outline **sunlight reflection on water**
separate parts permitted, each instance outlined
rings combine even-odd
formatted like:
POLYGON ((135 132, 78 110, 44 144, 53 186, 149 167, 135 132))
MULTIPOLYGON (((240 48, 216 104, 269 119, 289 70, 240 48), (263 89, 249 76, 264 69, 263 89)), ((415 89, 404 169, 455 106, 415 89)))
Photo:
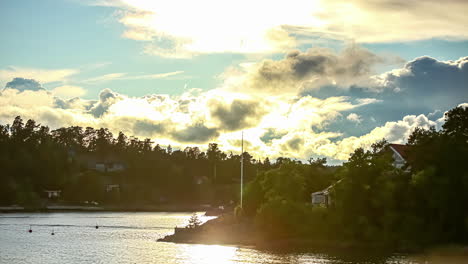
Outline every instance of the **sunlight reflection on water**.
MULTIPOLYGON (((0 263, 154 263, 183 264, 187 263, 202 264, 259 263, 367 263, 371 264, 392 263, 410 264, 399 257, 393 257, 374 260, 365 257, 358 260, 344 256, 338 257, 325 254, 303 253, 282 253, 256 250, 252 248, 241 248, 233 246, 186 244, 156 242, 157 239, 172 233, 175 226, 186 226, 191 213, 120 213, 48 213, 0 214, 0 263), (31 224, 33 233, 26 232, 31 224), (95 224, 99 224, 100 228, 95 230, 95 224), (50 236, 53 228, 55 235, 50 236)), ((213 217, 202 217, 201 221, 207 221, 213 217)))

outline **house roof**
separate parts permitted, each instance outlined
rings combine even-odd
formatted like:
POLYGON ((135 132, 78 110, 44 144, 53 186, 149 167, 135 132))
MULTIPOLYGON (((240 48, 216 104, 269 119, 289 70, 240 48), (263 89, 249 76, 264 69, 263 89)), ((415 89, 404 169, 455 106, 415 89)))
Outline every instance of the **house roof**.
POLYGON ((341 182, 344 179, 341 179, 339 180, 333 184, 329 186, 325 189, 324 190, 311 193, 311 195, 328 195, 331 189, 341 182))
POLYGON ((389 147, 395 152, 399 155, 405 160, 407 159, 408 150, 408 146, 407 145, 397 144, 389 144, 389 147))

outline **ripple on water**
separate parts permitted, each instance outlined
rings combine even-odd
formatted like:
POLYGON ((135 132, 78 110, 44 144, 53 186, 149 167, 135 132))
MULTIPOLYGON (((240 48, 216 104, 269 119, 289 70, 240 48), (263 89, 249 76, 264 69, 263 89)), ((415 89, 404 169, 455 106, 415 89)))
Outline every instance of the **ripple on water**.
MULTIPOLYGON (((256 250, 251 248, 240 248, 232 246, 186 244, 180 244, 156 242, 157 239, 173 232, 173 227, 186 225, 191 214, 187 213, 133 213, 119 212, 85 213, 32 213, 0 214, 0 263, 156 263, 179 264, 191 263, 198 264, 207 263, 211 264, 246 263, 328 263, 337 264, 352 263, 387 264, 394 263, 410 264, 403 257, 395 256, 382 258, 377 260, 362 256, 349 258, 327 254, 318 254, 305 252, 283 253, 256 250), (31 224, 33 233, 26 232, 31 224), (51 236, 52 227, 56 235, 51 236), (99 230, 93 227, 99 223, 99 230)), ((200 215, 203 222, 213 218, 200 215)))

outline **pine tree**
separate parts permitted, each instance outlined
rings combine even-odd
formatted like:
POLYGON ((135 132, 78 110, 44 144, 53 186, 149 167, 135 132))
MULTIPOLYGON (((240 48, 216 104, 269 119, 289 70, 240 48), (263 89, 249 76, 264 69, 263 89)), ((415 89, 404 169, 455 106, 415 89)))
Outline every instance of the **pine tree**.
POLYGON ((195 228, 201 225, 201 221, 198 216, 198 215, 194 213, 189 220, 189 223, 187 227, 190 228, 195 228))

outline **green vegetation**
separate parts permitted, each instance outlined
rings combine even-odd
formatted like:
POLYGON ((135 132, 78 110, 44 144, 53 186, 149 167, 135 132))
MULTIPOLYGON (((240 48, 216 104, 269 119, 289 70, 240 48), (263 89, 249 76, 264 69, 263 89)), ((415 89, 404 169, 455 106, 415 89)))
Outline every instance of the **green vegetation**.
MULTIPOLYGON (((221 152, 216 143, 210 143, 205 153, 196 147, 187 147, 181 150, 173 150, 170 145, 164 148, 148 139, 140 140, 134 137, 128 137, 121 131, 116 138, 105 128, 97 129, 74 126, 51 131, 47 126, 42 126, 29 119, 25 124, 21 117, 16 117, 11 125, 0 125, 0 205, 18 204, 30 207, 39 207, 47 201, 44 190, 61 190, 61 196, 58 201, 81 204, 86 201, 95 201, 100 204, 125 205, 130 208, 135 205, 178 204, 227 204, 238 200, 240 161, 240 155, 228 154, 221 152), (111 166, 112 162, 120 164, 124 169, 113 170, 104 166, 111 166), (118 185, 118 188, 107 190, 108 185, 118 185), (95 166, 100 163, 100 169, 95 166)), ((264 162, 253 159, 250 153, 244 152, 244 173, 246 181, 254 179, 256 172, 278 167, 281 163, 271 164, 268 159, 264 162)))
MULTIPOLYGON (((402 168, 396 168, 387 142, 383 140, 372 145, 371 150, 357 149, 341 167, 327 167, 325 159, 311 159, 307 163, 279 157, 275 162, 253 160, 249 153, 244 153, 245 174, 244 207, 235 209, 232 226, 242 226, 242 230, 255 230, 255 236, 267 241, 294 241, 305 240, 322 241, 326 244, 340 242, 389 246, 404 249, 441 244, 468 242, 468 108, 458 107, 446 113, 446 121, 441 130, 417 128, 408 138, 406 163, 402 168), (311 205, 311 193, 328 189, 331 202, 324 206, 311 205)), ((0 182, 0 204, 16 203, 33 206, 39 202, 43 189, 61 189, 65 201, 97 201, 112 204, 178 202, 225 204, 238 199, 240 156, 221 152, 215 143, 210 143, 206 153, 190 146, 183 150, 174 150, 169 146, 164 149, 147 139, 128 138, 121 132, 116 139, 108 130, 76 127, 63 128, 52 131, 30 120, 25 123, 17 116, 12 125, 0 126, 0 182), (91 157, 98 160, 116 157, 126 165, 126 169, 112 172, 92 169, 83 164, 79 157, 91 157), (109 182, 121 186, 118 195, 113 196, 103 188, 109 182)), ((193 216, 189 227, 195 227, 200 224, 193 216)))
POLYGON ((371 150, 357 149, 346 163, 333 173, 324 166, 324 161, 318 160, 307 165, 290 161, 282 163, 279 168, 259 173, 257 177, 246 186, 243 215, 244 219, 253 219, 257 228, 265 239, 310 239, 318 241, 346 241, 354 243, 391 246, 405 249, 435 244, 468 242, 468 108, 457 107, 446 113, 446 120, 442 130, 437 131, 433 128, 428 130, 417 128, 408 139, 408 162, 401 170, 392 166, 393 159, 386 140, 373 144, 371 150), (312 206, 310 202, 310 192, 322 190, 333 182, 336 183, 329 189, 332 202, 328 207, 312 206))

